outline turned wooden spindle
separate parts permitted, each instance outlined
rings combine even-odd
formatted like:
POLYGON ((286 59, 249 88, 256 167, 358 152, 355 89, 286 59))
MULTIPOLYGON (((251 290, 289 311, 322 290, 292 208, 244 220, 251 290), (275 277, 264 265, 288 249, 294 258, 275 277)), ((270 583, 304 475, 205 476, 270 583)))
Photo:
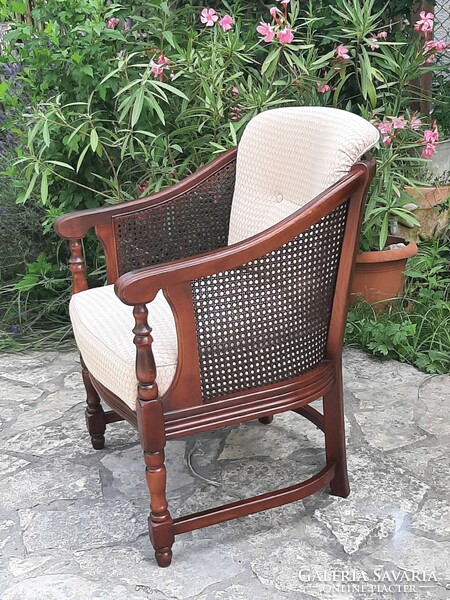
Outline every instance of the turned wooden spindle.
POLYGON ((82 368, 82 377, 86 392, 86 401, 87 405, 85 413, 87 427, 91 438, 92 445, 94 449, 104 449, 105 439, 104 435, 106 428, 105 414, 100 402, 100 398, 91 381, 89 372, 81 355, 80 356, 80 360, 82 368))
POLYGON ((143 448, 146 468, 146 479, 150 494, 150 502, 149 533, 152 544, 155 550, 155 556, 159 565, 164 567, 170 565, 172 554, 171 548, 174 540, 173 523, 168 507, 166 496, 166 469, 164 463, 165 431, 163 406, 158 396, 158 390, 156 382, 156 368, 151 346, 153 341, 147 319, 148 313, 146 305, 136 305, 133 310, 135 321, 135 326, 133 330, 136 349, 136 373, 138 381, 137 415, 141 444, 143 448))
POLYGON ((84 260, 82 243, 80 239, 76 239, 74 240, 70 240, 69 244, 70 252, 69 266, 72 276, 72 295, 88 289, 88 285, 86 277, 86 269, 84 260))

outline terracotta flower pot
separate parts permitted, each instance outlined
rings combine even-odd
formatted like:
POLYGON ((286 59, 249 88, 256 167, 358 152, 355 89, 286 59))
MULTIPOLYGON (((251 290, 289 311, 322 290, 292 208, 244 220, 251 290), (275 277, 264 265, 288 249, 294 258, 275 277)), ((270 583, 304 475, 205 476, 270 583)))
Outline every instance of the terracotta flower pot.
MULTIPOLYGON (((382 309, 388 304, 387 300, 395 298, 401 295, 404 289, 404 275, 407 259, 417 254, 418 249, 415 241, 409 241, 406 246, 389 250, 364 252, 357 255, 352 284, 351 293, 352 302, 360 295, 365 301, 371 304, 376 304, 377 309, 382 309)), ((387 245, 401 243, 405 241, 401 238, 390 236, 387 241, 387 245)))

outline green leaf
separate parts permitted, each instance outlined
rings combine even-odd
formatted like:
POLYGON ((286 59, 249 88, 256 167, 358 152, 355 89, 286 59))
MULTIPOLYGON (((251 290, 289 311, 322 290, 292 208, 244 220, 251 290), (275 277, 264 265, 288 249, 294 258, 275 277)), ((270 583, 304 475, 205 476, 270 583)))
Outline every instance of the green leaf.
POLYGON ((145 96, 145 98, 150 107, 155 111, 160 120, 163 125, 165 125, 165 118, 164 113, 159 105, 153 95, 149 94, 145 96))
POLYGON ((24 0, 11 0, 11 10, 20 14, 23 15, 26 13, 26 8, 27 2, 24 0))
POLYGON ((88 144, 84 149, 79 157, 78 162, 77 160, 76 172, 79 172, 79 170, 82 164, 88 150, 89 150, 90 146, 90 144, 88 144))
POLYGON ((32 176, 24 196, 23 195, 22 202, 25 202, 30 196, 33 190, 36 183, 38 177, 38 173, 34 172, 32 176))
POLYGON ((275 50, 270 52, 266 58, 263 64, 261 69, 261 73, 263 74, 267 73, 267 76, 270 76, 268 72, 270 68, 270 73, 273 73, 276 67, 280 55, 281 47, 279 47, 275 50))
POLYGON ((41 185, 41 200, 44 205, 46 204, 48 197, 48 175, 46 170, 42 172, 41 185))
POLYGON ((43 139, 46 146, 49 147, 50 145, 50 138, 48 121, 45 121, 42 132, 43 134, 43 139))
POLYGON ((99 140, 97 132, 95 128, 94 127, 91 131, 90 136, 90 145, 92 149, 93 153, 94 152, 97 150, 97 145, 98 147, 99 140))
POLYGON ((134 127, 137 123, 141 115, 144 101, 144 87, 140 87, 136 95, 133 107, 132 115, 131 120, 131 126, 134 127))
POLYGON ((232 121, 229 123, 230 131, 231 135, 234 146, 237 146, 237 139, 236 130, 232 121))
POLYGON ((163 34, 164 40, 165 38, 170 45, 170 46, 175 49, 176 47, 176 45, 172 32, 168 31, 164 31, 163 34))
POLYGON ((182 91, 171 85, 164 82, 156 81, 151 81, 148 83, 151 83, 154 87, 167 89, 167 90, 176 95, 186 100, 190 100, 189 99, 182 91))
POLYGON ((70 170, 74 171, 74 169, 71 165, 60 161, 54 160, 47 160, 46 163, 51 164, 52 164, 66 168, 70 170))

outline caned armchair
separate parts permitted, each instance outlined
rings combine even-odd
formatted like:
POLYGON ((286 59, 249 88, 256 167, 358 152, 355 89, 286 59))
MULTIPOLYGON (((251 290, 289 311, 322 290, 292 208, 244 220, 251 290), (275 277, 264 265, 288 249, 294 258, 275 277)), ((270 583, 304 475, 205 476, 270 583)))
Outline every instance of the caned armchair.
POLYGON ((87 394, 86 420, 94 449, 103 448, 106 424, 125 419, 138 429, 143 450, 150 501, 149 532, 159 566, 170 565, 174 535, 301 499, 329 485, 334 495, 348 496, 342 393, 341 354, 350 283, 365 196, 374 168, 372 159, 358 161, 378 140, 378 131, 362 118, 333 108, 278 108, 261 114, 250 121, 239 144, 185 180, 152 196, 118 205, 61 216, 56 223, 56 232, 70 241, 73 288, 70 313, 82 366, 82 375, 87 394), (300 484, 172 520, 166 497, 165 443, 169 440, 254 419, 269 425, 274 414, 290 410, 310 420, 325 433, 326 464, 320 472, 300 484), (81 240, 93 227, 105 252, 108 286, 88 290, 81 240), (323 396, 323 414, 308 404, 323 396), (111 409, 103 411, 101 398, 111 409))

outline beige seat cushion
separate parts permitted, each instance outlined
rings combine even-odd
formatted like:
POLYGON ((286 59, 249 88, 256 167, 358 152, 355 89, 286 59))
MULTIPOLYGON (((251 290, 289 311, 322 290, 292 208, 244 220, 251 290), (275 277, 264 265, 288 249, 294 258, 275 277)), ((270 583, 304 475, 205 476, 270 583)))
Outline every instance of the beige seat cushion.
POLYGON ((252 236, 274 225, 294 212, 348 173, 353 164, 379 140, 379 132, 373 125, 361 117, 343 110, 323 107, 288 107, 266 111, 256 116, 248 123, 239 145, 237 160, 236 183, 231 212, 228 243, 232 244, 252 236))
MULTIPOLYGON (((113 285, 83 291, 74 295, 70 303, 70 315, 77 345, 90 373, 101 383, 119 397, 134 410, 136 406, 137 384, 135 369, 136 348, 133 342, 134 319, 131 307, 122 303, 115 294, 113 285)), ((175 374, 178 352, 176 330, 172 310, 160 291, 154 301, 147 305, 149 312, 148 320, 154 341, 152 347, 157 368, 157 382, 160 395, 164 394, 170 386, 175 374)))

